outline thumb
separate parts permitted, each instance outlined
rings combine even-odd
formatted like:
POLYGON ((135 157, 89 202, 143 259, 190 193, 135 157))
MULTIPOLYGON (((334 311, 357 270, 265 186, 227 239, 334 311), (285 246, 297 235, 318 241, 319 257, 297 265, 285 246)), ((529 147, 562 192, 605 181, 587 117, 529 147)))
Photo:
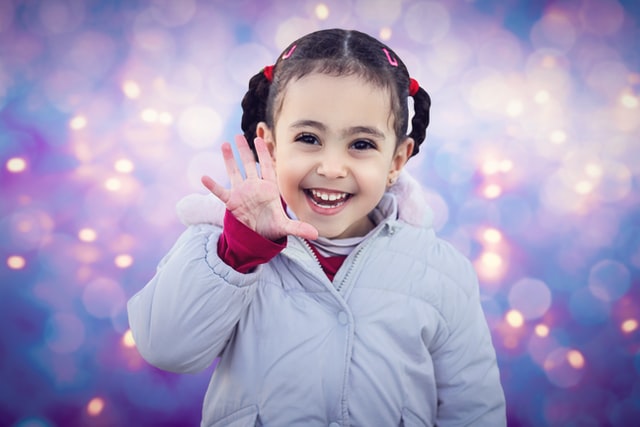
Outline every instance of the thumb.
POLYGON ((230 192, 225 188, 216 182, 210 177, 205 175, 201 179, 202 184, 213 194, 225 204, 228 202, 230 196, 230 192))
POLYGON ((317 229, 312 225, 308 223, 300 221, 292 220, 288 220, 286 224, 286 234, 291 235, 297 236, 306 239, 313 240, 317 239, 319 234, 317 229))

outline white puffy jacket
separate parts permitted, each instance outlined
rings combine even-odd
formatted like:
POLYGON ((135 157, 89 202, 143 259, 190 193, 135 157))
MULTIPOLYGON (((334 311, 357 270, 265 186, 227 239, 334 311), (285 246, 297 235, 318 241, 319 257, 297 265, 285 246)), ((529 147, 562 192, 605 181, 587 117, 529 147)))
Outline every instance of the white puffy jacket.
MULTIPOLYGON (((202 426, 505 426, 505 403, 490 333, 480 305, 478 282, 470 262, 450 245, 436 237, 432 227, 411 225, 398 212, 395 195, 386 194, 378 207, 386 214, 373 235, 350 254, 331 284, 305 241, 289 236, 286 249, 268 263, 245 275, 233 270, 218 257, 216 246, 222 228, 203 217, 191 200, 182 213, 187 222, 203 222, 190 225, 161 262, 153 279, 128 302, 129 322, 138 350, 150 364, 174 372, 199 372, 219 358, 204 401, 202 426)), ((413 221, 430 218, 407 208, 413 212, 413 221)), ((416 197, 402 199, 415 204, 416 197)))

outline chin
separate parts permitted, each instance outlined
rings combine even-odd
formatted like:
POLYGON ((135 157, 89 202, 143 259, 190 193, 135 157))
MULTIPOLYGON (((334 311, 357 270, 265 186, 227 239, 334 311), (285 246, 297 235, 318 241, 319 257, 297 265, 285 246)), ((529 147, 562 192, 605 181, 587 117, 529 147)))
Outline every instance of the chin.
POLYGON ((331 227, 323 227, 312 223, 316 228, 320 237, 331 239, 338 238, 342 236, 347 230, 341 228, 331 227))

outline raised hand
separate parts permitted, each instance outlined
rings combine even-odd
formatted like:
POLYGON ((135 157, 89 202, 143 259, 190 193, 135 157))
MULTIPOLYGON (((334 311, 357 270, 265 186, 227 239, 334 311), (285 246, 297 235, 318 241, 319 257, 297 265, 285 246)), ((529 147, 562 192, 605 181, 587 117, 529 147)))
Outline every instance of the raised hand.
POLYGON ((231 188, 227 189, 208 176, 202 176, 202 184, 224 203, 229 211, 240 221, 267 239, 276 240, 287 235, 293 235, 308 239, 317 239, 318 231, 310 224, 288 218, 283 208, 271 157, 263 139, 256 137, 255 144, 260 166, 261 177, 252 153, 245 138, 239 134, 235 139, 241 161, 247 177, 243 177, 236 163, 230 144, 225 142, 221 147, 226 169, 230 179, 231 188))

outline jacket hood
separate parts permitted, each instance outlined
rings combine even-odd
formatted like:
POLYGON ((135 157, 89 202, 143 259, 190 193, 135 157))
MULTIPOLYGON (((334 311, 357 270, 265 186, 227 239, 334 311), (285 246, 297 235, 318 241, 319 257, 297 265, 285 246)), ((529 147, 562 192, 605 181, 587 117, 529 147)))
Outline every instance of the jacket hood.
MULTIPOLYGON (((400 174, 395 184, 387 191, 396 197, 398 208, 398 218, 407 223, 418 227, 431 228, 433 224, 433 211, 427 204, 424 190, 421 185, 404 169, 400 174)), ((198 224, 210 224, 222 226, 225 210, 225 204, 212 194, 191 194, 178 201, 176 208, 179 219, 186 226, 198 224)))

